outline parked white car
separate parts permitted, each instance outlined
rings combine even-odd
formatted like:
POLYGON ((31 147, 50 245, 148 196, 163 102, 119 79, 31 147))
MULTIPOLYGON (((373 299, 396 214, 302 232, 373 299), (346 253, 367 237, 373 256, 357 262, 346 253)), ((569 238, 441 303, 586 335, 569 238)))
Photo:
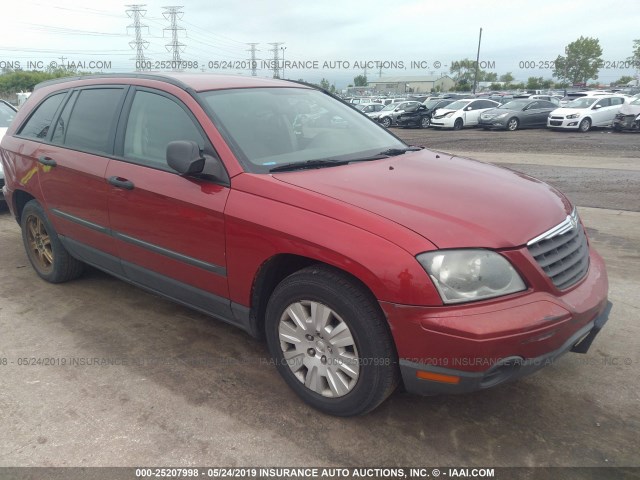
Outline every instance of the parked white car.
POLYGON ((431 127, 442 128, 451 128, 458 130, 468 126, 477 126, 481 113, 489 109, 498 107, 501 104, 493 100, 483 99, 462 99, 454 102, 441 109, 436 110, 431 120, 431 127))
POLYGON ((587 132, 593 127, 610 127, 616 115, 624 103, 629 103, 629 98, 623 95, 608 95, 594 95, 584 96, 570 102, 565 106, 552 111, 549 115, 547 122, 547 127, 554 129, 572 129, 587 132))
MULTIPOLYGON (((0 100, 0 140, 1 140, 14 118, 17 112, 13 106, 7 102, 0 100)), ((3 169, 2 162, 0 162, 0 205, 4 202, 3 194, 1 189, 4 184, 4 174, 3 169)))

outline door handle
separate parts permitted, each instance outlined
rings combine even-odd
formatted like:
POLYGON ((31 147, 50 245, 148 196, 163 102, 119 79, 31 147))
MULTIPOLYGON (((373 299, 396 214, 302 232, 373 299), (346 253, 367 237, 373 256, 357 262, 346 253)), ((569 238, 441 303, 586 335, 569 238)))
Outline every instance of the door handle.
POLYGON ((128 190, 130 190, 134 189, 134 183, 124 178, 115 176, 113 176, 108 179, 109 183, 114 186, 120 188, 128 190))
POLYGON ((40 163, 46 166, 55 167, 58 163, 53 159, 47 156, 40 156, 38 159, 39 163, 40 163))

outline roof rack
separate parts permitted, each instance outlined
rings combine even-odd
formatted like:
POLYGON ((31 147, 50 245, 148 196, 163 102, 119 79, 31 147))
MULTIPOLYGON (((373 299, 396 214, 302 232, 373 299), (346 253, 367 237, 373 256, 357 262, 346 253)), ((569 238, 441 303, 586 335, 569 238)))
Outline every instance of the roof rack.
POLYGON ((45 81, 37 84, 34 87, 34 91, 43 87, 73 81, 87 79, 114 78, 136 78, 162 81, 178 87, 186 91, 190 88, 188 85, 174 77, 159 73, 125 73, 121 74, 111 73, 106 73, 104 74, 92 74, 69 77, 62 77, 45 81))

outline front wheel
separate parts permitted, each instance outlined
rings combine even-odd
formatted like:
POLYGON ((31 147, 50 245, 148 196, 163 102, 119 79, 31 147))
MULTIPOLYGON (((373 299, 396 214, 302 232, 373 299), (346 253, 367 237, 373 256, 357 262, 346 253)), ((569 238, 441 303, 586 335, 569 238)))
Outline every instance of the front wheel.
POLYGON ((588 118, 586 118, 582 120, 579 125, 579 130, 584 133, 588 132, 591 128, 591 120, 588 118))
POLYGON ((284 381, 306 402, 317 409, 329 414, 341 416, 361 415, 374 409, 390 395, 398 383, 399 376, 395 349, 384 317, 375 299, 369 291, 343 273, 326 266, 319 265, 306 268, 289 276, 277 286, 268 303, 265 319, 266 338, 270 352, 284 381))
POLYGON ((21 214, 21 224, 23 241, 29 260, 37 274, 43 279, 52 283, 59 283, 71 280, 81 275, 83 268, 83 263, 71 256, 62 244, 57 234, 48 219, 41 205, 35 200, 31 200, 25 206, 21 214))
POLYGON ((455 130, 460 130, 463 128, 464 124, 463 120, 460 118, 459 118, 455 120, 453 128, 455 130))
POLYGON ((384 128, 388 128, 391 126, 392 122, 391 118, 390 117, 386 117, 382 119, 380 123, 381 123, 384 128))
POLYGON ((519 126, 519 122, 517 118, 513 117, 507 122, 507 130, 509 131, 513 131, 517 130, 519 126))

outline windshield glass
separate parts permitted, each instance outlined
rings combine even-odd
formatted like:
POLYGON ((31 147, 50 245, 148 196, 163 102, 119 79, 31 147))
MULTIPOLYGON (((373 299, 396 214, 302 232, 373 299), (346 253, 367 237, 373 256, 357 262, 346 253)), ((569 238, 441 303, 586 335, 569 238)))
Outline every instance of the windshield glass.
POLYGON ((599 99, 600 98, 590 97, 582 97, 569 102, 566 106, 566 108, 587 108, 589 107, 599 99))
POLYGON ((380 111, 389 111, 395 109, 398 105, 398 103, 392 103, 387 105, 380 111))
POLYGON ((16 114, 15 110, 3 103, 0 103, 0 128, 5 128, 9 127, 12 121, 16 114))
POLYGON ((634 105, 640 105, 640 98, 634 100, 629 104, 634 105))
POLYGON ((437 105, 439 103, 443 101, 440 99, 433 99, 425 102, 424 103, 427 109, 431 109, 437 105))
POLYGON ((210 108, 215 123, 248 172, 264 173, 279 165, 317 160, 355 160, 377 154, 388 149, 403 149, 407 146, 373 122, 346 105, 317 90, 302 88, 246 88, 203 92, 199 94, 210 108))
POLYGON ((525 106, 532 102, 531 101, 527 99, 528 100, 513 100, 503 104, 496 108, 503 109, 518 110, 522 110, 525 106))
POLYGON ((450 104, 445 107, 442 108, 444 108, 452 110, 458 110, 463 108, 467 106, 471 101, 472 100, 463 100, 459 101, 456 101, 450 104))

